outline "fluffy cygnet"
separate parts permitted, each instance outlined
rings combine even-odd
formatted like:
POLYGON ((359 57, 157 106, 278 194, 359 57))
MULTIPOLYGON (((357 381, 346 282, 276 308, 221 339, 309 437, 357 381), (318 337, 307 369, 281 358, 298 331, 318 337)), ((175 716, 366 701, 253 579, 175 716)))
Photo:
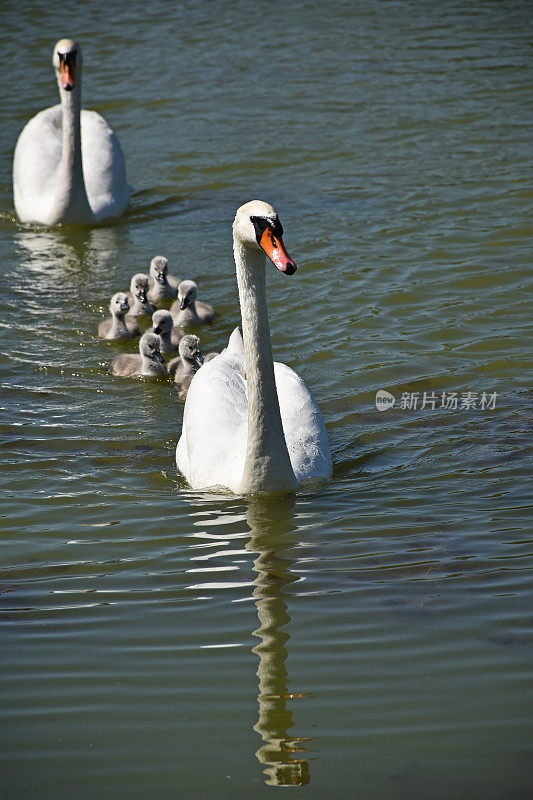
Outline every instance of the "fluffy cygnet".
POLYGON ((147 275, 142 273, 138 273, 132 276, 130 286, 130 290, 127 294, 128 300, 130 304, 130 315, 135 317, 144 314, 152 314, 156 309, 154 305, 148 300, 147 296, 149 280, 147 275))
POLYGON ((202 365, 204 361, 200 348, 200 341, 198 337, 194 335, 184 335, 179 344, 179 356, 169 362, 167 366, 168 372, 174 375, 174 380, 176 384, 181 385, 181 389, 179 395, 182 399, 185 399, 189 385, 194 375, 202 365))
POLYGON ((155 256, 151 261, 149 273, 149 286, 148 297, 149 301, 157 305, 166 299, 173 299, 177 296, 180 279, 168 273, 168 260, 162 256, 155 256))
POLYGON ((153 327, 149 328, 147 332, 152 332, 159 335, 161 344, 160 349, 162 353, 168 353, 178 350, 179 343, 184 335, 183 329, 174 326, 173 318, 169 311, 163 310, 159 310, 153 313, 152 318, 153 327))
POLYGON ((112 340, 110 339, 131 338, 136 336, 140 336, 140 331, 136 321, 134 318, 127 316, 130 307, 126 293, 119 292, 113 295, 111 299, 109 309, 111 313, 111 317, 107 318, 99 324, 98 331, 98 336, 103 339, 112 340))
POLYGON ((175 325, 185 326, 192 325, 199 325, 211 322, 214 317, 214 311, 213 307, 204 302, 197 299, 197 286, 195 282, 191 280, 185 280, 180 283, 178 289, 178 298, 172 305, 170 310, 174 318, 175 325))
POLYGON ((139 354, 121 354, 113 361, 112 368, 112 374, 124 377, 132 377, 141 375, 146 376, 158 376, 166 373, 165 363, 160 351, 160 341, 158 336, 153 333, 145 333, 141 338, 139 342, 139 354))

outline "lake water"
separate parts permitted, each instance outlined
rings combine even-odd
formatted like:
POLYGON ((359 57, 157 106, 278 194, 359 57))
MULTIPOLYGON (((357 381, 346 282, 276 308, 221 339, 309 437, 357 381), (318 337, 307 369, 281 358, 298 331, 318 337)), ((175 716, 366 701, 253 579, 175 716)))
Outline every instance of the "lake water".
POLYGON ((169 2, 56 4, 2 0, 2 125, 0 129, 0 186, 2 514, 0 592, 2 706, 0 779, 5 800, 268 797, 275 785, 299 785, 305 798, 522 800, 531 797, 532 540, 529 447, 533 415, 530 390, 531 276, 531 5, 527 2, 169 2), (331 483, 270 502, 190 492, 173 463, 184 409, 172 384, 114 378, 107 371, 114 353, 134 348, 99 342, 95 334, 111 297, 158 253, 168 256, 172 273, 197 279, 201 296, 218 308, 216 323, 200 332, 205 351, 222 348, 239 317, 230 228, 237 206, 255 197, 272 202, 280 213, 288 249, 300 268, 292 279, 267 271, 274 357, 295 367, 311 388, 325 416, 335 465, 331 483), (133 194, 124 219, 100 228, 44 230, 16 222, 10 175, 15 140, 28 118, 58 100, 50 62, 52 46, 61 36, 77 37, 84 51, 84 105, 103 113, 119 134, 133 194), (374 397, 381 388, 395 395, 395 408, 377 411, 374 397))

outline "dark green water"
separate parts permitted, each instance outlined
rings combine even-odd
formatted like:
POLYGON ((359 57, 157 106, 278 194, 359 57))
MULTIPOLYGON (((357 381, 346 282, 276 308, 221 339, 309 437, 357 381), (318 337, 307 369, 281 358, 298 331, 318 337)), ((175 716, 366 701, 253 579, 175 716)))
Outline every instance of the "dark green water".
POLYGON ((2 503, 0 611, 2 709, 0 782, 5 800, 267 797, 274 783, 300 785, 305 798, 522 800, 531 796, 532 534, 530 500, 531 364, 531 6, 528 2, 178 3, 167 2, 58 4, 4 0, 0 6, 2 82, 0 142, 0 264, 2 503), (293 279, 268 273, 274 357, 295 367, 313 390, 327 422, 335 466, 333 480, 322 489, 271 502, 190 493, 173 463, 183 409, 173 385, 115 379, 106 370, 117 348, 95 338, 110 297, 159 252, 167 256, 175 273, 197 279, 203 298, 217 305, 218 320, 201 335, 205 350, 220 349, 239 318, 230 225, 237 206, 256 197, 276 204, 288 247, 300 267, 293 279), (14 217, 10 172, 13 147, 25 121, 58 98, 50 63, 52 45, 62 36, 78 37, 84 51, 84 104, 104 114, 120 137, 134 194, 122 221, 99 229, 46 231, 20 225, 14 217), (380 413, 374 404, 379 388, 395 394, 396 408, 380 413), (457 409, 442 404, 455 391, 457 409))

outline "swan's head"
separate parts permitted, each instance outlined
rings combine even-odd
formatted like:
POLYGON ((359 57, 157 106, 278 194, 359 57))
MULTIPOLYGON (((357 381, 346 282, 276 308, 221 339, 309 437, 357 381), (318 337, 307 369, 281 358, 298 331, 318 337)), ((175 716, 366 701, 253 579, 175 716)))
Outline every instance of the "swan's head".
POLYGON ((70 92, 75 88, 81 70, 82 60, 81 51, 78 45, 73 40, 67 39, 62 39, 55 45, 53 53, 53 65, 57 78, 60 89, 70 92))
POLYGON ((182 358, 186 360, 194 363, 198 369, 203 363, 204 359, 200 349, 200 340, 196 335, 184 335, 180 341, 179 346, 179 353, 182 358))
POLYGON ((159 310, 154 312, 152 316, 153 332, 158 335, 171 332, 173 327, 173 319, 171 313, 166 310, 159 310))
POLYGON ((154 333, 145 333, 141 338, 139 342, 139 351, 142 356, 158 363, 163 364, 165 363, 160 351, 160 338, 154 333))
POLYGON ((145 273, 137 273, 132 277, 130 285, 130 290, 133 295, 141 300, 142 303, 147 303, 148 277, 145 273))
POLYGON ((164 285, 167 283, 168 261, 164 256, 155 256, 152 260, 150 266, 150 274, 153 279, 164 285))
POLYGON ((233 231, 234 239, 247 246, 263 250, 275 266, 282 272, 288 275, 293 275, 297 268, 296 264, 289 255, 283 243, 283 229, 276 210, 269 204, 263 201, 254 200, 238 208, 233 225, 233 231))
POLYGON ((185 280, 180 283, 178 289, 178 299, 180 303, 180 310, 183 310, 197 299, 197 286, 195 282, 191 280, 185 280))
POLYGON ((125 293, 120 292, 113 295, 109 307, 111 314, 118 316, 124 316, 130 309, 130 307, 127 296, 125 293))

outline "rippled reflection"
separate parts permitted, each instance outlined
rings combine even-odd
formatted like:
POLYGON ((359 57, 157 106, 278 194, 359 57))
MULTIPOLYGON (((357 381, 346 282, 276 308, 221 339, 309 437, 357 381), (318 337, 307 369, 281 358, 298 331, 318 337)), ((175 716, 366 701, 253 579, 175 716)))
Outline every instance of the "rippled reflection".
POLYGON ((29 267, 33 272, 47 271, 51 269, 60 273, 77 272, 80 267, 104 268, 110 260, 117 257, 119 250, 119 239, 121 235, 118 228, 109 226, 97 228, 74 227, 65 229, 50 230, 34 229, 20 230, 14 238, 25 259, 21 266, 29 267))
POLYGON ((288 688, 289 679, 286 667, 287 647, 290 635, 283 627, 291 620, 287 607, 285 586, 296 579, 290 572, 291 560, 280 555, 287 546, 286 535, 296 527, 293 520, 294 497, 272 500, 256 500, 247 508, 247 520, 251 530, 251 537, 246 549, 259 553, 253 564, 256 574, 254 593, 260 626, 252 633, 262 641, 252 649, 259 657, 258 677, 259 681, 259 719, 254 729, 262 737, 264 744, 257 750, 256 755, 261 764, 265 765, 264 773, 268 785, 286 786, 307 784, 310 780, 308 760, 298 755, 305 751, 303 739, 292 737, 288 732, 294 725, 291 711, 287 707, 287 700, 300 696, 290 692, 288 688))

